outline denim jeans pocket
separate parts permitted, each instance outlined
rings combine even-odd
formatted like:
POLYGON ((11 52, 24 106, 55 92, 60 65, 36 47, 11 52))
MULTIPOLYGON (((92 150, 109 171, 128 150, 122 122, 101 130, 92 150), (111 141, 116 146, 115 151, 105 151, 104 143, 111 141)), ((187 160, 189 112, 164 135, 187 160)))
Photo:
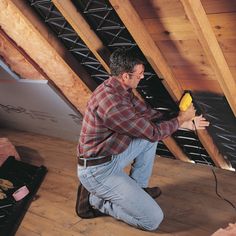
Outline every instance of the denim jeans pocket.
POLYGON ((100 183, 104 182, 106 178, 112 174, 115 168, 115 165, 116 163, 114 159, 112 161, 104 163, 105 164, 98 165, 93 167, 89 167, 88 169, 90 173, 93 177, 94 179, 100 183))

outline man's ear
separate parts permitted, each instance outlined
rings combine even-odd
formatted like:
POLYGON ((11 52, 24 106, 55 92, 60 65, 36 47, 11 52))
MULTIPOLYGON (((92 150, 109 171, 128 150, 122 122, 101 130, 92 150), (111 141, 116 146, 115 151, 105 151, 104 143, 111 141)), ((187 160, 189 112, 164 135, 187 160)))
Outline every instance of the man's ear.
POLYGON ((122 75, 122 79, 125 80, 127 80, 129 78, 129 74, 126 72, 125 71, 122 75))

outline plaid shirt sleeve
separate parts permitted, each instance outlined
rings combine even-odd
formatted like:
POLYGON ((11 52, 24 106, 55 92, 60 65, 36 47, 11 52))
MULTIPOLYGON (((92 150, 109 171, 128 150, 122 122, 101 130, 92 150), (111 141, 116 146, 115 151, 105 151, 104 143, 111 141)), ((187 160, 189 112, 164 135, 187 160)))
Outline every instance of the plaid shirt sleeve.
POLYGON ((137 111, 144 114, 145 118, 151 120, 159 118, 163 116, 164 115, 160 112, 154 109, 153 109, 145 103, 139 99, 132 93, 132 102, 135 107, 136 111, 137 111))
POLYGON ((131 103, 127 102, 123 102, 121 103, 117 103, 110 107, 106 112, 101 114, 103 117, 104 125, 110 129, 118 133, 128 135, 134 137, 140 138, 144 138, 154 142, 165 138, 169 136, 179 128, 179 125, 176 117, 168 121, 163 121, 159 123, 155 123, 149 120, 151 115, 152 117, 152 113, 146 113, 143 107, 141 111, 131 103))

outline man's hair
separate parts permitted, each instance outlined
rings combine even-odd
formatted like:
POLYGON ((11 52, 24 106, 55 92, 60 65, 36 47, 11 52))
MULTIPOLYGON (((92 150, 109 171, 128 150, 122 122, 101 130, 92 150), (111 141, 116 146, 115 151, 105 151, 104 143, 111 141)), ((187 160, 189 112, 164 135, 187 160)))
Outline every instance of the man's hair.
POLYGON ((144 66, 144 63, 140 58, 138 54, 132 49, 119 48, 112 53, 110 57, 110 65, 111 75, 116 76, 117 76, 125 72, 129 73, 133 72, 134 67, 139 64, 143 64, 144 66))

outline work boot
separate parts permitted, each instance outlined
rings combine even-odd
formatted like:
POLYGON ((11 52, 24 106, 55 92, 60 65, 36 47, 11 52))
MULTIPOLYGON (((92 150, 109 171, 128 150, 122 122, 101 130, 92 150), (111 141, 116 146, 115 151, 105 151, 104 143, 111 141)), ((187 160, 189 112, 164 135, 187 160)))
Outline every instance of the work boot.
POLYGON ((94 218, 99 216, 103 216, 106 214, 101 213, 99 210, 95 209, 90 205, 89 201, 89 197, 90 193, 87 190, 81 183, 78 188, 76 206, 76 210, 75 208, 77 215, 81 218, 87 219, 94 218))
POLYGON ((143 188, 145 192, 147 192, 151 197, 155 199, 156 198, 160 196, 161 194, 161 189, 158 187, 146 187, 148 188, 143 188))

